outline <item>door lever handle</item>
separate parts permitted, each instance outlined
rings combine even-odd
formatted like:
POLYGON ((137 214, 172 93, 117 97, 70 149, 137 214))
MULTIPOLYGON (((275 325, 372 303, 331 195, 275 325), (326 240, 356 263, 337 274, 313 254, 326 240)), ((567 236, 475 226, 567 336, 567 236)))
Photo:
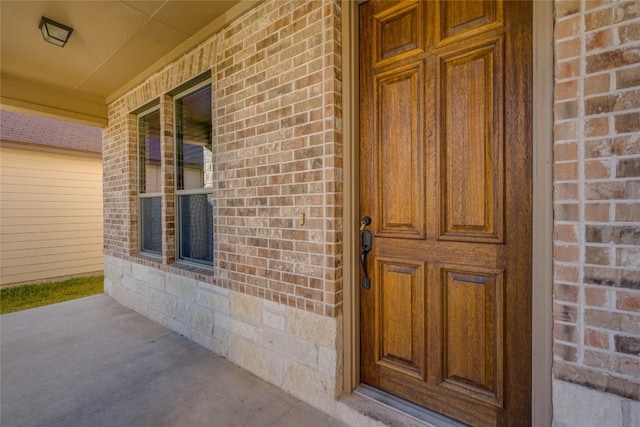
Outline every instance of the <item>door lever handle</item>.
POLYGON ((361 222, 361 248, 360 261, 363 271, 363 285, 364 289, 369 289, 371 286, 371 280, 368 274, 367 265, 367 254, 371 251, 372 247, 372 233, 368 230, 364 230, 365 227, 371 224, 371 219, 369 216, 365 216, 361 222))
POLYGON ((361 253, 360 258, 360 262, 362 266, 364 275, 363 284, 364 289, 368 289, 371 287, 371 283, 370 278, 368 275, 367 268, 367 262, 366 262, 368 251, 363 250, 361 253))

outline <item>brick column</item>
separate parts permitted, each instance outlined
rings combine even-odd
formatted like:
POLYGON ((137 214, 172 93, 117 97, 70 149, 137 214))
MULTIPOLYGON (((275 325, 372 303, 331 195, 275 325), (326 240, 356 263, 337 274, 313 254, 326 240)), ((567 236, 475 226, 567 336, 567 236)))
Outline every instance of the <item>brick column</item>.
POLYGON ((626 397, 640 400, 640 205, 640 55, 640 15, 636 1, 599 2, 556 1, 555 67, 554 185, 555 244, 554 263, 554 374, 556 378, 626 397))
POLYGON ((174 118, 173 97, 164 94, 160 99, 161 145, 161 180, 162 202, 162 221, 163 263, 167 264, 174 262, 176 258, 175 207, 175 168, 174 145, 174 118))

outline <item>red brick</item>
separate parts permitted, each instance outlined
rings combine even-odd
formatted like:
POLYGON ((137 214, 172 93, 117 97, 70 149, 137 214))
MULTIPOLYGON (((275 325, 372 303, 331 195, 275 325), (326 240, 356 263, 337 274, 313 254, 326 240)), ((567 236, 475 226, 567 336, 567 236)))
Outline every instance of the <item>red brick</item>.
POLYGON ((640 86, 640 66, 628 68, 616 71, 616 80, 617 84, 616 86, 618 89, 629 88, 640 86))
POLYGON ((588 161, 584 163, 584 172, 586 180, 597 179, 603 179, 610 178, 610 168, 607 162, 603 161, 588 161))
POLYGON ((617 133, 640 132, 640 112, 634 112, 632 113, 619 115, 615 116, 615 129, 617 133))
POLYGON ((601 136, 609 134, 609 117, 599 117, 597 118, 592 118, 585 121, 584 134, 585 136, 590 137, 601 136))
POLYGON ((573 303, 578 303, 579 293, 579 287, 575 285, 571 285, 558 283, 554 283, 554 290, 553 295, 555 301, 561 301, 573 303))
POLYGON ((580 55, 581 51, 581 40, 578 38, 564 41, 562 41, 556 44, 556 48, 555 49, 557 58, 564 59, 576 57, 580 55))
POLYGON ((631 311, 640 312, 640 291, 626 291, 618 290, 616 293, 616 308, 620 310, 624 310, 631 311))
POLYGON ((621 46, 628 43, 634 43, 640 41, 640 23, 636 21, 637 22, 632 22, 626 25, 618 27, 618 33, 621 46))
POLYGON ((592 30, 604 27, 609 26, 614 23, 613 12, 612 8, 599 9, 601 10, 588 13, 585 16, 585 27, 587 31, 592 31, 592 30))
POLYGON ((554 237, 557 242, 573 243, 577 243, 577 235, 576 226, 574 225, 556 224, 554 231, 554 237))
POLYGON ((604 73, 598 75, 587 77, 584 82, 584 94, 588 96, 589 95, 600 94, 609 92, 610 88, 610 77, 609 73, 604 73))
POLYGON ((579 278, 579 272, 577 267, 557 264, 554 270, 554 275, 555 279, 560 281, 572 283, 577 283, 579 278))
POLYGON ((563 120, 575 118, 578 116, 578 101, 569 101, 567 102, 557 103, 554 108, 555 116, 556 120, 563 120))
POLYGON ((554 179, 557 181, 570 181, 577 180, 578 176, 578 165, 575 161, 570 163, 556 163, 554 166, 554 179))
POLYGON ((591 33, 586 36, 586 48, 587 52, 608 48, 612 46, 612 33, 610 29, 603 29, 605 30, 598 31, 591 33))
POLYGON ((554 144, 554 161, 560 161, 577 160, 577 144, 572 142, 568 143, 560 144, 554 144))
POLYGON ((619 159, 617 163, 616 172, 616 177, 619 178, 640 177, 640 158, 632 158, 628 159, 619 159))
MULTIPOLYGON (((553 347, 553 351, 554 355, 568 362, 577 362, 577 348, 574 346, 564 344, 556 342, 554 342, 553 347)), ((557 365, 557 363, 554 363, 554 369, 557 365)))
POLYGON ((554 253, 554 259, 561 262, 578 262, 579 258, 579 251, 577 246, 556 245, 554 253))
POLYGON ((636 181, 608 181, 589 183, 585 184, 585 194, 587 199, 590 200, 634 199, 640 199, 640 180, 636 181))
POLYGON ((574 183, 554 183, 554 200, 561 201, 570 201, 577 200, 578 196, 578 185, 574 183))
POLYGON ((557 322, 554 325, 553 335, 556 340, 570 343, 577 344, 579 340, 578 328, 574 325, 557 322))
POLYGON ((640 223, 640 204, 636 203, 618 203, 615 207, 615 220, 622 222, 636 222, 640 223))
POLYGON ((640 154, 640 138, 636 135, 631 135, 614 138, 607 138, 590 141, 587 141, 585 145, 585 157, 590 158, 616 156, 625 156, 637 154, 640 154))
POLYGON ((587 56, 586 61, 586 71, 590 74, 634 64, 640 62, 640 48, 625 48, 611 51, 601 52, 587 56))
POLYGON ((579 33, 580 27, 580 15, 574 15, 568 17, 564 19, 558 19, 555 26, 554 31, 554 38, 557 40, 573 36, 579 33))
POLYGON ((585 294, 585 304, 588 306, 592 306, 604 308, 608 306, 608 289, 595 288, 587 287, 584 292, 585 294))
POLYGON ((576 0, 559 0, 555 2, 555 11, 557 18, 561 18, 575 14, 580 13, 580 1, 576 0))
POLYGON ((584 214, 585 220, 595 222, 609 222, 609 213, 611 209, 609 203, 586 203, 584 209, 584 214))
POLYGON ((587 264, 608 265, 611 263, 611 254, 609 248, 604 247, 592 246, 587 246, 585 254, 585 261, 587 264))
POLYGON ((577 135, 576 131, 577 127, 577 123, 574 121, 563 123, 554 125, 554 137, 556 142, 566 140, 571 140, 575 139, 577 135))
POLYGON ((610 339, 608 333, 592 329, 586 329, 584 337, 584 342, 586 346, 595 347, 603 349, 610 349, 610 339))
POLYGON ((559 58, 555 65, 555 76, 557 80, 562 80, 570 78, 574 78, 580 75, 580 62, 579 58, 567 60, 562 60, 565 58, 559 58))
POLYGON ((576 203, 558 203, 554 205, 554 217, 556 221, 568 221, 575 222, 579 221, 580 215, 580 206, 576 203))
POLYGON ((640 10, 637 5, 637 2, 633 1, 622 1, 616 3, 616 7, 614 13, 619 23, 620 22, 640 18, 640 10))
POLYGON ((562 101, 567 100, 576 99, 578 95, 578 80, 570 80, 555 84, 554 90, 555 101, 562 101))

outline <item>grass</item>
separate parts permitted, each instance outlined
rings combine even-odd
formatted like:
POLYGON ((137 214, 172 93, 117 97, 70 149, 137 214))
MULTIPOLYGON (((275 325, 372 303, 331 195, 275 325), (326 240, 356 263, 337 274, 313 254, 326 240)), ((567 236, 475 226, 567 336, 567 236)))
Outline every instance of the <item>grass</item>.
POLYGON ((3 289, 0 289, 0 314, 4 314, 47 305, 98 294, 103 292, 103 287, 104 275, 68 279, 58 282, 45 283, 26 285, 3 289))

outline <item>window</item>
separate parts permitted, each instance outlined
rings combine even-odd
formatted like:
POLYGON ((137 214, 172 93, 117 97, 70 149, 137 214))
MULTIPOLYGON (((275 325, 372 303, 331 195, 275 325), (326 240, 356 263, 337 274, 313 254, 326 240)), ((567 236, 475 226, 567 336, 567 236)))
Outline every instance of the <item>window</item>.
POLYGON ((144 112, 138 116, 138 182, 140 234, 140 251, 158 254, 162 254, 162 235, 161 182, 160 117, 159 109, 157 107, 153 110, 144 112))
POLYGON ((177 222, 178 242, 177 255, 178 259, 203 264, 213 265, 213 178, 212 127, 212 103, 211 86, 208 82, 175 97, 175 131, 177 222))

